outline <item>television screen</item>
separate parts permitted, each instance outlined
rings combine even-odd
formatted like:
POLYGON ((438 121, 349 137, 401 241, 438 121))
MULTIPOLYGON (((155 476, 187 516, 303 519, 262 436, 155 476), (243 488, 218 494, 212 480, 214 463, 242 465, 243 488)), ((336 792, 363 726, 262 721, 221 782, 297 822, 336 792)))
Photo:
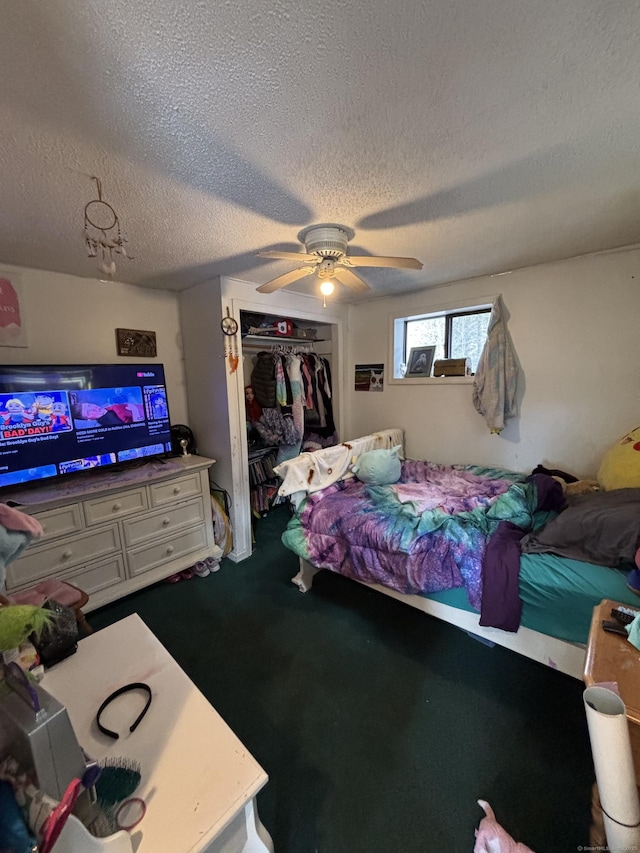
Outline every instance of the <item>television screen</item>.
POLYGON ((0 365, 0 487, 24 483, 163 454, 171 450, 170 426, 163 364, 109 364, 105 365, 60 365, 56 366, 0 365))

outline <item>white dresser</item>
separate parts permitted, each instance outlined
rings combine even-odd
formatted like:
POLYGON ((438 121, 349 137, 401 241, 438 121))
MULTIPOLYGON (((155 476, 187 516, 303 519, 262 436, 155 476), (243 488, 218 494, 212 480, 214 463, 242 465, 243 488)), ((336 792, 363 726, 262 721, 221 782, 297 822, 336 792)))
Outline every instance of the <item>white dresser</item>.
POLYGON ((90 597, 84 611, 89 611, 182 570, 212 554, 215 544, 211 513, 208 470, 215 460, 191 455, 161 461, 151 461, 142 466, 117 472, 93 471, 64 483, 54 483, 4 494, 2 500, 37 518, 44 528, 44 535, 33 543, 7 568, 6 591, 12 593, 51 577, 62 578, 86 591, 90 597))

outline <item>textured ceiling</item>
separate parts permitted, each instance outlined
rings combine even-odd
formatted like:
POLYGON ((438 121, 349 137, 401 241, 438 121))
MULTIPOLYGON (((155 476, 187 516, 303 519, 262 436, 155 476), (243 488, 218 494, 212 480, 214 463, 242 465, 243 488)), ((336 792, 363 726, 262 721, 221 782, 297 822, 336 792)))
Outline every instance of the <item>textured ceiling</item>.
MULTIPOLYGON (((350 249, 354 254, 414 256, 425 264, 422 271, 368 269, 362 272, 376 296, 640 242, 640 4, 635 0, 478 0, 321 0, 193 0, 179 5, 169 0, 54 0, 3 0, 0 37, 0 262, 97 277, 95 262, 87 258, 82 239, 83 206, 96 194, 89 175, 98 175, 128 237, 134 259, 119 261, 116 279, 156 288, 180 289, 221 274, 262 283, 293 268, 292 264, 255 258, 259 249, 303 250, 295 236, 304 225, 338 221, 356 230, 350 249)), ((308 293, 318 282, 309 278, 291 287, 308 293)))

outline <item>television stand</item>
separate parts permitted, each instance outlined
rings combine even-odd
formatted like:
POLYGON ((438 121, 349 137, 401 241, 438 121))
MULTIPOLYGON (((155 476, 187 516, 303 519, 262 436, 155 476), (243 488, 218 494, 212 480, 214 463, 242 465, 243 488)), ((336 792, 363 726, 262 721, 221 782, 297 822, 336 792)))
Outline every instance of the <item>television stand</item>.
POLYGON ((29 546, 18 559, 7 567, 6 592, 11 593, 27 588, 46 578, 59 577, 86 591, 90 597, 83 611, 88 612, 178 572, 213 554, 215 550, 208 471, 215 460, 189 454, 118 471, 96 469, 69 479, 6 491, 1 500, 37 518, 44 527, 44 535, 29 546))

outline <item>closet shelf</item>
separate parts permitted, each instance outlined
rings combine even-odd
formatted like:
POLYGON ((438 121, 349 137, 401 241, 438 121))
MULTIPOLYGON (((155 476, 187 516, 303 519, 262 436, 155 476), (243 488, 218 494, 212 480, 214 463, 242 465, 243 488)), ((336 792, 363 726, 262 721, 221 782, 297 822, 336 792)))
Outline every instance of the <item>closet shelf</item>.
POLYGON ((249 335, 242 336, 242 342, 252 343, 267 342, 283 345, 292 344, 301 344, 312 345, 319 342, 321 342, 325 339, 303 338, 287 336, 263 335, 249 335))

